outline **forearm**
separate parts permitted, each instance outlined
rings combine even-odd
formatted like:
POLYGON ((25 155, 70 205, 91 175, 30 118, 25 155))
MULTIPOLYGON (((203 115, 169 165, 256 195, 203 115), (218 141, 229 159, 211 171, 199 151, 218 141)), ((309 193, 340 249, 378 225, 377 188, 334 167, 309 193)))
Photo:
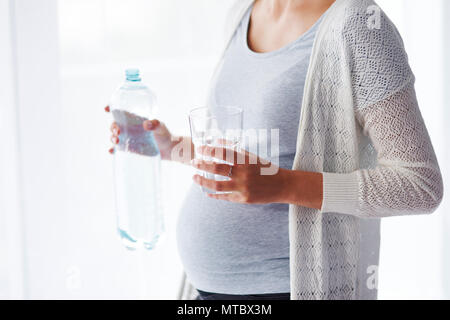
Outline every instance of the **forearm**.
POLYGON ((320 210, 322 206, 323 196, 323 178, 322 173, 299 171, 282 169, 280 168, 276 178, 280 180, 279 196, 282 203, 287 203, 310 208, 318 209, 320 210))

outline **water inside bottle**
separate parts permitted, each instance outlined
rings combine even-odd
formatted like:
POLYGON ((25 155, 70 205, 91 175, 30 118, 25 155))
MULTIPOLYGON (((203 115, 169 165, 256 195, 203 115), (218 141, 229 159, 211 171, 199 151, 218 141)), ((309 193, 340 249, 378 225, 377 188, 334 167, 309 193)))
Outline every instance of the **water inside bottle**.
POLYGON ((116 149, 114 163, 117 219, 119 234, 124 245, 131 250, 141 247, 148 249, 154 248, 163 230, 163 220, 160 196, 161 192, 160 169, 160 155, 152 132, 143 130, 142 124, 145 119, 127 111, 119 110, 112 110, 113 116, 120 129, 119 143, 116 149))
POLYGON ((161 209, 159 205, 160 201, 160 174, 159 170, 160 164, 159 156, 148 157, 128 152, 117 152, 115 156, 116 176, 117 181, 116 186, 116 192, 122 195, 116 198, 118 229, 120 235, 125 246, 130 249, 135 249, 139 247, 143 247, 147 249, 153 249, 157 242, 163 230, 161 209))

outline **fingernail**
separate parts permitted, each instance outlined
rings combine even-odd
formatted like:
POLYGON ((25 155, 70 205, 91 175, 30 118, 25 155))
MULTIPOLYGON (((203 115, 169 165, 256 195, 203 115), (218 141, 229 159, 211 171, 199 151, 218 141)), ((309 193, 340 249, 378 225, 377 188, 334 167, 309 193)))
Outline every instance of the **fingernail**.
POLYGON ((107 106, 103 109, 107 112, 110 112, 110 108, 111 107, 107 106))

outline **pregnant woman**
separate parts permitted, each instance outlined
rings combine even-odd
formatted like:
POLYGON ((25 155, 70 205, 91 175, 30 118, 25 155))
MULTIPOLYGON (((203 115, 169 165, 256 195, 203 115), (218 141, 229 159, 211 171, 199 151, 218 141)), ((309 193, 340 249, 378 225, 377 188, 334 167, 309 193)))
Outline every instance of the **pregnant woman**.
MULTIPOLYGON (((432 213, 439 205, 443 196, 443 184, 435 153, 417 103, 414 87, 414 79, 401 38, 395 27, 378 6, 372 0, 238 0, 227 19, 228 31, 226 48, 213 78, 209 98, 209 106, 241 106, 244 111, 244 129, 279 129, 279 158, 260 159, 275 162, 280 168, 272 175, 261 175, 262 160, 256 164, 215 165, 203 162, 192 163, 200 170, 231 177, 230 181, 216 182, 196 175, 180 215, 177 233, 179 250, 189 283, 199 292, 199 299, 375 299, 377 295, 375 281, 379 255, 380 217, 432 213), (204 194, 195 184, 230 193, 217 195, 204 194)), ((173 155, 182 150, 185 159, 190 161, 193 147, 188 137, 173 137, 162 122, 152 120, 144 122, 144 128, 153 131, 164 160, 176 160, 173 155)), ((112 142, 117 144, 121 135, 114 123, 112 142)), ((207 152, 220 159, 224 154, 205 147, 201 152, 207 152)))

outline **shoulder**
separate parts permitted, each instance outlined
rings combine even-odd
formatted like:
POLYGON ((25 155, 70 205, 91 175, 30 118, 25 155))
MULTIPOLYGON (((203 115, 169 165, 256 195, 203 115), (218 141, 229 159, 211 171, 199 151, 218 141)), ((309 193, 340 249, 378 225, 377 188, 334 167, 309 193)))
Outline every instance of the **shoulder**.
POLYGON ((366 105, 383 99, 402 88, 407 84, 414 80, 414 76, 410 68, 403 41, 396 27, 383 10, 372 0, 337 0, 338 5, 330 16, 330 26, 333 31, 331 41, 341 42, 342 53, 347 61, 353 84, 353 88, 359 105, 366 105))
POLYGON ((344 42, 348 44, 361 42, 365 42, 369 45, 374 45, 381 42, 385 44, 394 43, 403 48, 403 41, 396 27, 383 10, 374 0, 337 0, 338 4, 333 15, 334 21, 334 26, 343 38, 344 42))
POLYGON ((385 12, 372 0, 337 0, 335 10, 329 15, 330 21, 329 28, 326 32, 333 41, 337 41, 341 43, 348 59, 355 64, 368 63, 379 68, 384 71, 387 68, 394 68, 398 73, 409 74, 409 70, 408 59, 401 36, 393 22, 389 18, 385 12))
POLYGON ((234 32, 248 8, 249 8, 255 0, 235 0, 232 4, 226 15, 225 28, 225 36, 227 40, 232 36, 234 32))
POLYGON ((239 17, 240 13, 244 11, 244 12, 252 5, 255 0, 234 0, 231 5, 230 8, 227 13, 227 18, 231 20, 235 20, 239 19, 239 17))

